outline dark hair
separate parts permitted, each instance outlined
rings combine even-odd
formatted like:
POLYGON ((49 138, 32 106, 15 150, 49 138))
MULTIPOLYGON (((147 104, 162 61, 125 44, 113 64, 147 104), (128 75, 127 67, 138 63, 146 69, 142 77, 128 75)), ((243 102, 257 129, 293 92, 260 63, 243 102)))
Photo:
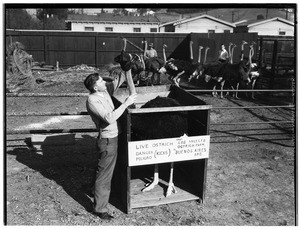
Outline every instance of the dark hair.
POLYGON ((93 73, 89 75, 88 75, 84 81, 84 84, 87 89, 92 93, 95 92, 94 87, 97 80, 98 82, 99 78, 99 74, 97 73, 93 73))

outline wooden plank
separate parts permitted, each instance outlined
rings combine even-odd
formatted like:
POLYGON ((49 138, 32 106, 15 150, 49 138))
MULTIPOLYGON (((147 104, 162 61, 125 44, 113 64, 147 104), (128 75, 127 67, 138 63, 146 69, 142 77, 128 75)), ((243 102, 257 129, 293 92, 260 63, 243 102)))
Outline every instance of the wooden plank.
POLYGON ((160 180, 160 184, 159 184, 152 190, 147 192, 143 192, 141 191, 145 184, 142 180, 138 179, 133 179, 135 180, 131 180, 131 208, 137 208, 155 206, 166 204, 179 202, 199 199, 199 197, 193 194, 178 187, 176 187, 177 193, 172 193, 170 196, 166 197, 164 195, 164 191, 165 187, 163 186, 167 186, 167 182, 160 180))
POLYGON ((47 147, 53 147, 65 145, 74 145, 75 143, 75 134, 71 134, 67 133, 68 134, 32 134, 31 137, 31 141, 32 145, 36 151, 36 152, 41 154, 43 153, 43 149, 47 147))
POLYGON ((33 134, 31 136, 31 141, 33 145, 40 145, 55 146, 62 145, 75 144, 75 135, 73 134, 33 134))
POLYGON ((186 106, 168 107, 152 108, 134 109, 129 109, 129 113, 147 113, 162 112, 166 112, 183 111, 201 110, 207 110, 211 109, 212 106, 210 105, 199 105, 195 106, 186 106))

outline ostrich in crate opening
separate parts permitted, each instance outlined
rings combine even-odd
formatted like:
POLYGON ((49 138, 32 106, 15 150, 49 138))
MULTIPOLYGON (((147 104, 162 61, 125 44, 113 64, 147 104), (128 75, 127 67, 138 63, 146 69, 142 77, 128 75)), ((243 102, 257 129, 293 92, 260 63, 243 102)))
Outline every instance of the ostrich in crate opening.
MULTIPOLYGON (((179 137, 185 137, 188 130, 187 114, 184 112, 163 112, 143 114, 142 116, 138 116, 132 117, 132 129, 136 137, 143 140, 150 139, 172 138, 179 137)), ((156 98, 149 101, 140 108, 171 107, 182 106, 177 100, 167 97, 163 97, 157 96, 156 98)), ((145 188, 142 189, 142 192, 151 191, 159 182, 159 171, 158 164, 154 164, 154 172, 153 181, 147 184, 145 188)), ((177 191, 173 182, 174 162, 170 162, 170 174, 167 191, 165 195, 166 197, 177 191)))
MULTIPOLYGON (((132 117, 132 125, 133 135, 135 135, 137 139, 141 140, 154 139, 169 138, 185 136, 187 132, 188 128, 187 118, 185 112, 179 111, 181 112, 164 112, 143 114, 142 116, 136 115, 132 117)), ((163 97, 157 96, 156 98, 149 101, 140 108, 144 108, 167 107, 172 107, 181 106, 177 100, 167 97, 163 97)), ((121 67, 127 67, 126 70, 132 69, 132 59, 128 58, 128 54, 125 53, 123 48, 121 55, 117 56, 116 60, 121 63, 121 67)), ((154 188, 158 184, 159 180, 158 166, 156 163, 154 170, 154 180, 149 184, 141 191, 148 191, 154 188)), ((173 169, 174 163, 171 161, 170 176, 168 187, 166 194, 168 197, 173 191, 175 194, 176 190, 173 181, 173 169)), ((136 93, 134 84, 132 80, 128 80, 128 87, 131 94, 136 93)), ((124 47, 126 44, 126 39, 124 42, 124 47)))

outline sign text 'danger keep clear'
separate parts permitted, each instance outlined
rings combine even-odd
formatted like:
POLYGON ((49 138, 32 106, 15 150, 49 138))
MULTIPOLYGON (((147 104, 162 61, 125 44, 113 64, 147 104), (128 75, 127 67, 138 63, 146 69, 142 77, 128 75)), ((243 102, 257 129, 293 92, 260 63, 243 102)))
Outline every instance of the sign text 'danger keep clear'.
POLYGON ((179 161, 192 160, 208 158, 209 157, 210 135, 206 135, 202 136, 198 136, 175 138, 168 138, 152 140, 137 141, 133 141, 128 143, 128 154, 129 166, 145 165, 179 161))

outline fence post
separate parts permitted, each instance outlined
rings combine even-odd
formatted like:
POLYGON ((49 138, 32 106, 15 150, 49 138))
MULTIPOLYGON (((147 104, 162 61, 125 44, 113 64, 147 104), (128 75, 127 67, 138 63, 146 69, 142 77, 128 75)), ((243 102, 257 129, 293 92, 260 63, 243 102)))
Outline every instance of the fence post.
POLYGON ((274 85, 275 70, 276 66, 277 58, 277 53, 278 41, 276 40, 274 40, 273 50, 272 63, 271 74, 270 85, 270 89, 273 89, 274 85))
POLYGON ((258 40, 260 41, 259 44, 258 49, 259 47, 259 57, 258 64, 259 62, 259 67, 262 67, 263 63, 262 55, 263 45, 263 37, 262 37, 258 40))
POLYGON ((98 58, 99 60, 98 54, 99 52, 98 47, 99 49, 98 43, 99 39, 98 36, 99 38, 99 33, 95 33, 95 67, 98 68, 99 67, 98 64, 98 58))

